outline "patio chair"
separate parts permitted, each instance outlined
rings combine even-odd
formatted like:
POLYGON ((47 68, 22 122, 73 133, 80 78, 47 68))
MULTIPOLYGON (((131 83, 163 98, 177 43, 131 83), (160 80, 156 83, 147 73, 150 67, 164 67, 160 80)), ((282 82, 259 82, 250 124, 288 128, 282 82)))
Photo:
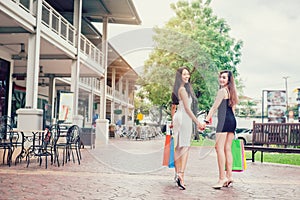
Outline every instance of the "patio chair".
POLYGON ((41 132, 33 133, 33 142, 26 157, 27 163, 27 168, 29 165, 30 161, 30 157, 35 156, 33 157, 38 157, 39 165, 41 166, 43 159, 44 156, 45 160, 45 167, 47 170, 48 162, 48 156, 50 156, 51 160, 51 164, 53 164, 53 157, 55 154, 56 144, 57 140, 57 136, 54 137, 54 135, 55 131, 51 132, 53 131, 49 129, 47 129, 43 132, 41 132))
POLYGON ((13 132, 11 132, 12 129, 10 125, 6 124, 1 124, 0 127, 0 150, 3 149, 3 165, 5 162, 5 157, 7 162, 7 163, 10 167, 11 166, 11 162, 13 149, 12 143, 13 137, 13 132), (7 155, 6 157, 6 153, 7 151, 7 155))
POLYGON ((70 154, 72 154, 72 158, 74 163, 75 163, 75 160, 73 150, 75 150, 77 157, 78 164, 80 164, 81 157, 80 146, 80 130, 79 126, 75 125, 72 125, 68 130, 67 136, 67 140, 68 146, 67 144, 68 152, 67 150, 69 161, 70 159, 70 154))

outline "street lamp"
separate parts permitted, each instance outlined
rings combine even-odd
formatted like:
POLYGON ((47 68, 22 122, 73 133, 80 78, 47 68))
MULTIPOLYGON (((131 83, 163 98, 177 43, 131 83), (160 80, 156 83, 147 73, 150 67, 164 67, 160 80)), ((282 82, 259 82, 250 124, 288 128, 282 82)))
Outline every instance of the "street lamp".
MULTIPOLYGON (((286 106, 287 112, 286 113, 290 112, 289 111, 288 106, 288 93, 287 82, 287 78, 288 80, 289 76, 284 76, 283 79, 285 79, 285 83, 286 97, 286 106)), ((289 121, 289 117, 287 113, 287 123, 289 121)))

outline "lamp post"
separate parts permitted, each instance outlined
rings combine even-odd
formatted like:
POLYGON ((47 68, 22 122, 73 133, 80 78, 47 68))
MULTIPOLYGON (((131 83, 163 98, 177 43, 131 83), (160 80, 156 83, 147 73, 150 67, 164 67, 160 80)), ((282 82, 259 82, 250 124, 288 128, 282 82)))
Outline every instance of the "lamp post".
MULTIPOLYGON (((288 93, 287 80, 289 77, 288 76, 284 76, 283 79, 285 79, 285 83, 286 97, 286 108, 287 110, 286 112, 287 114, 289 110, 288 105, 288 93)), ((288 114, 286 115, 287 117, 287 123, 289 121, 289 117, 288 114)))
POLYGON ((297 97, 296 101, 297 99, 298 109, 298 122, 300 122, 300 88, 297 88, 297 97))

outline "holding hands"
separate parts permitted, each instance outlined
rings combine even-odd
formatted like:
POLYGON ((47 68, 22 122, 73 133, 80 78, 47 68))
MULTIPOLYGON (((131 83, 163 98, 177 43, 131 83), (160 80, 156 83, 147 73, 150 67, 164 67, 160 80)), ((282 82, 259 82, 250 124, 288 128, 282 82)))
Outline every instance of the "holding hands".
POLYGON ((201 131, 202 131, 207 127, 205 126, 211 123, 207 120, 204 120, 204 123, 202 123, 198 122, 197 124, 197 128, 201 131))
POLYGON ((197 126, 198 130, 202 131, 206 128, 206 124, 203 124, 199 122, 198 121, 197 126))

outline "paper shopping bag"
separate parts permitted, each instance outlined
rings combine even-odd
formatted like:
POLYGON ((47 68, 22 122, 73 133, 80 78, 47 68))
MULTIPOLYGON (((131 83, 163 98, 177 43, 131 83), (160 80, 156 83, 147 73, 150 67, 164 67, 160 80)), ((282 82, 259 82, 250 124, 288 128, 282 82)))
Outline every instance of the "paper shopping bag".
POLYGON ((163 161, 162 165, 165 166, 169 166, 170 154, 170 149, 171 135, 166 135, 165 138, 164 152, 163 157, 163 161))
POLYGON ((243 156, 243 169, 246 170, 247 169, 246 156, 244 147, 244 143, 242 144, 243 148, 242 146, 243 156))
POLYGON ((174 168, 175 166, 174 161, 175 163, 174 158, 174 139, 171 135, 170 142, 170 153, 168 167, 170 168, 174 168))
POLYGON ((232 166, 232 171, 243 171, 244 169, 244 162, 245 158, 244 151, 243 141, 239 139, 235 139, 232 141, 232 145, 231 148, 233 161, 232 166))

